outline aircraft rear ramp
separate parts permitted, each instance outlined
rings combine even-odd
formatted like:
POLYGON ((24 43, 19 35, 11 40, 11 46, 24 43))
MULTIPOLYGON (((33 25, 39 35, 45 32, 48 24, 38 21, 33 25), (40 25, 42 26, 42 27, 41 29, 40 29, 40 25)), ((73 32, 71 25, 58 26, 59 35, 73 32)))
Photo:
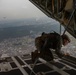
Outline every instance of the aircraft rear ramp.
POLYGON ((63 59, 55 58, 55 62, 48 61, 48 62, 45 60, 41 58, 39 58, 35 64, 33 63, 31 59, 31 55, 29 54, 27 54, 25 55, 20 56, 6 57, 2 59, 0 59, 0 75, 17 75, 15 74, 20 75, 76 75, 76 58, 74 58, 70 56, 66 57, 68 56, 61 58, 63 59))

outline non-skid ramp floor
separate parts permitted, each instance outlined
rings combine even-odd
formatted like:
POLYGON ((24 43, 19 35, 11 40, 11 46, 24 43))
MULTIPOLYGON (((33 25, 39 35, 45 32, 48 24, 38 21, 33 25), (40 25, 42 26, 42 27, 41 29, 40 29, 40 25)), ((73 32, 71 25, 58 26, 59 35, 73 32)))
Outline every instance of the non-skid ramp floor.
POLYGON ((21 75, 76 75, 76 64, 68 61, 69 60, 61 59, 55 59, 54 62, 50 61, 47 61, 41 58, 39 58, 34 64, 31 59, 31 55, 30 54, 26 54, 28 55, 16 56, 7 58, 0 60, 3 61, 3 62, 0 63, 0 75, 16 75, 14 74, 21 75), (7 66, 4 65, 8 65, 7 64, 11 67, 9 67, 10 69, 7 68, 7 66), (7 61, 4 62, 5 59, 7 61))

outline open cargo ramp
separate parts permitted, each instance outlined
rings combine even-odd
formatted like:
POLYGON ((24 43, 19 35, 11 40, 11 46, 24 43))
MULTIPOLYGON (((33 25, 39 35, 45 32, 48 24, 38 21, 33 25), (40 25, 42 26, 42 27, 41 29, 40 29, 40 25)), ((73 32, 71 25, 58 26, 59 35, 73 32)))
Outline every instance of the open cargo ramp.
POLYGON ((31 55, 30 54, 26 54, 26 55, 19 56, 7 57, 0 59, 0 75, 17 75, 15 74, 20 75, 76 75, 76 58, 70 56, 66 57, 64 57, 61 59, 57 58, 56 56, 55 61, 55 62, 48 61, 48 62, 45 60, 41 58, 40 58, 35 62, 37 63, 33 63, 31 59, 31 55))

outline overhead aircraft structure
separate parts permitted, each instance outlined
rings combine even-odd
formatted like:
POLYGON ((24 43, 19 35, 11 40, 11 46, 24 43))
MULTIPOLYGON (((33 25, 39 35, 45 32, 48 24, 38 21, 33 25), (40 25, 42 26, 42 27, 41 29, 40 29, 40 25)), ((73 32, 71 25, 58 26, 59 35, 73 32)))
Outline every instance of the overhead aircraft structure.
POLYGON ((51 18, 57 20, 60 24, 64 26, 65 30, 64 33, 67 31, 74 37, 76 38, 76 0, 28 0, 31 2, 44 13, 51 18))

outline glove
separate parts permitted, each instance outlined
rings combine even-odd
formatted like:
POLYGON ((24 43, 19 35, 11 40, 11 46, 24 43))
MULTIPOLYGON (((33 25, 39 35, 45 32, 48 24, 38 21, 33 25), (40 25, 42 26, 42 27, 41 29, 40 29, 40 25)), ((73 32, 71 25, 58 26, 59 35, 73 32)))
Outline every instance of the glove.
POLYGON ((70 54, 69 53, 65 53, 64 56, 70 56, 70 54))

